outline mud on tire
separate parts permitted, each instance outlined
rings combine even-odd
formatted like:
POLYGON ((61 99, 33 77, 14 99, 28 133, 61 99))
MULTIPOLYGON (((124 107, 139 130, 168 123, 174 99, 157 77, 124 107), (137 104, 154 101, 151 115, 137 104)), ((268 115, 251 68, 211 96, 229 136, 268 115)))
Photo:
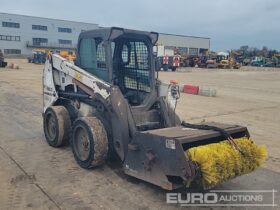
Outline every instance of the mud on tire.
POLYGON ((48 144, 53 147, 59 147, 65 144, 67 141, 70 135, 71 129, 71 122, 68 111, 67 110, 64 106, 52 106, 48 108, 47 109, 44 114, 43 124, 45 137, 48 144))
POLYGON ((103 163, 107 156, 108 150, 108 140, 106 131, 101 121, 95 117, 84 117, 76 120, 73 125, 73 131, 71 141, 72 151, 74 155, 75 159, 79 165, 83 168, 89 169, 97 166, 103 163))

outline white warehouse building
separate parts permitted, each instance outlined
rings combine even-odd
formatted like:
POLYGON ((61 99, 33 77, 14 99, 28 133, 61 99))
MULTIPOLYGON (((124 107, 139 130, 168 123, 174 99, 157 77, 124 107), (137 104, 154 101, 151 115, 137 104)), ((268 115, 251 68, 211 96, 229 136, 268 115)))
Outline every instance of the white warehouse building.
MULTIPOLYGON (((5 56, 16 55, 29 56, 32 52, 33 49, 67 50, 74 51, 77 45, 78 37, 81 31, 100 28, 98 24, 54 19, 13 14, 4 13, 0 13, 0 48, 5 56)), ((167 34, 160 33, 158 43, 156 44, 163 46, 167 49, 172 49, 179 54, 198 55, 210 50, 210 39, 201 37, 187 36, 167 34)))
POLYGON ((96 29, 98 28, 98 24, 85 23, 72 21, 61 20, 45 18, 11 14, 4 13, 0 13, 0 48, 5 55, 10 54, 16 54, 29 55, 32 53, 32 49, 37 48, 59 49, 71 50, 75 50, 78 38, 81 31, 85 30, 96 29))
POLYGON ((178 35, 161 33, 160 32, 159 37, 157 44, 159 46, 164 46, 165 49, 171 49, 175 51, 175 53, 182 55, 190 55, 194 56, 199 55, 205 55, 209 50, 210 52, 210 38, 192 36, 178 35))

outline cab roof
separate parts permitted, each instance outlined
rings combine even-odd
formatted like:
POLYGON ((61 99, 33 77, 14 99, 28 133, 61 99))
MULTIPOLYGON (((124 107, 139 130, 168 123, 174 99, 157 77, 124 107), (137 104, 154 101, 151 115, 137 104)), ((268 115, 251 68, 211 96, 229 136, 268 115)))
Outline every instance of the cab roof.
POLYGON ((100 37, 104 40, 113 40, 123 35, 145 36, 146 37, 154 44, 157 42, 158 38, 158 33, 156 32, 150 32, 134 30, 121 28, 115 27, 109 27, 107 28, 101 28, 87 31, 81 32, 80 37, 79 35, 79 40, 85 38, 100 37))

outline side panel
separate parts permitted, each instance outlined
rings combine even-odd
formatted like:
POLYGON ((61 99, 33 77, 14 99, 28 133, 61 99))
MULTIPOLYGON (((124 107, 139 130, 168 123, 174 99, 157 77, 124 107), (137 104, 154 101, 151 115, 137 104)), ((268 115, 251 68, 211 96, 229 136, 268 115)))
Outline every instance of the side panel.
POLYGON ((43 112, 50 106, 58 99, 58 95, 56 89, 55 90, 54 77, 52 67, 52 66, 49 60, 47 60, 44 67, 43 74, 43 112))

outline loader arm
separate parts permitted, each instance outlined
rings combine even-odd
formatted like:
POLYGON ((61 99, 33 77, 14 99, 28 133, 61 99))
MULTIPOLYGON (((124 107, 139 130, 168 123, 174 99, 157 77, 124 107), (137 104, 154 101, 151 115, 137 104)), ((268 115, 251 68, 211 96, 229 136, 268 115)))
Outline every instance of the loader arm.
POLYGON ((85 92, 90 96, 93 96, 93 94, 98 94, 103 98, 101 99, 107 100, 110 95, 109 90, 111 86, 110 84, 106 82, 99 79, 98 78, 75 65, 71 62, 64 58, 56 54, 52 54, 46 62, 43 78, 44 82, 44 112, 47 107, 52 105, 58 98, 58 92, 56 86, 60 86, 60 91, 66 91, 66 87, 73 84, 75 92, 76 92, 78 86, 85 92))
POLYGON ((108 91, 111 86, 110 84, 104 81, 99 79, 93 75, 89 73, 75 65, 71 62, 60 56, 55 54, 52 56, 53 66, 54 68, 64 73, 65 74, 70 76, 76 80, 90 88, 95 92, 99 94, 106 100, 109 96, 109 91, 108 91))

